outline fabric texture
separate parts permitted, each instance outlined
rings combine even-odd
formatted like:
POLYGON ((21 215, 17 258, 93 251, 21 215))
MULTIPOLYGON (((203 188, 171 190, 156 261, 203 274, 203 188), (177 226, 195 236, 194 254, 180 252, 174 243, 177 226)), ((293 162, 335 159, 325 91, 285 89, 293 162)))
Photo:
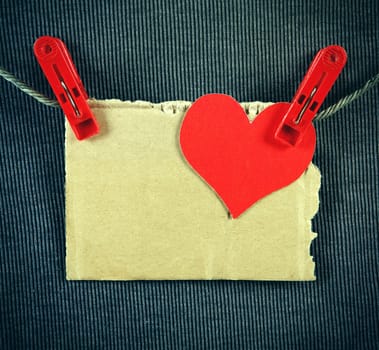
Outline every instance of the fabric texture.
MULTIPOLYGON (((313 221, 313 229, 319 235, 310 248, 316 263, 317 282, 308 283, 223 281, 123 282, 68 282, 65 278, 64 118, 61 111, 43 106, 4 81, 0 80, 0 330, 0 348, 7 349, 261 349, 379 349, 379 320, 378 151, 378 127, 379 93, 377 87, 326 121, 315 123, 318 140, 314 161, 322 173, 319 211, 313 221)), ((37 37, 48 34, 59 37, 67 44, 89 94, 99 99, 144 100, 155 102, 171 100, 194 100, 202 94, 213 92, 230 94, 239 101, 290 101, 312 58, 320 48, 333 43, 344 46, 348 54, 348 63, 324 105, 329 105, 359 87, 378 71, 379 31, 379 4, 376 0, 254 1, 91 1, 15 1, 0 2, 0 64, 42 92, 51 96, 51 91, 33 55, 32 44, 37 37)))

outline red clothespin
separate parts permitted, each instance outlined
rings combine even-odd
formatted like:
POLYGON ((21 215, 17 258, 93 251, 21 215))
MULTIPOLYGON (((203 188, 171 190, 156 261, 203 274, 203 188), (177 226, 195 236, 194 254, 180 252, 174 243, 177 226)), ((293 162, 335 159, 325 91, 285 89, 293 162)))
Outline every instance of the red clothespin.
POLYGON ((88 95, 79 76, 68 51, 65 45, 60 39, 48 36, 44 36, 37 39, 34 45, 34 53, 42 69, 54 92, 58 101, 64 112, 78 140, 83 140, 95 135, 99 132, 99 127, 97 122, 87 103, 88 95))
POLYGON ((311 125, 312 121, 331 88, 342 70, 347 60, 347 54, 341 46, 333 45, 320 50, 315 57, 308 70, 293 99, 280 124, 275 133, 275 138, 284 143, 294 146, 298 144, 304 134, 306 129, 311 125))

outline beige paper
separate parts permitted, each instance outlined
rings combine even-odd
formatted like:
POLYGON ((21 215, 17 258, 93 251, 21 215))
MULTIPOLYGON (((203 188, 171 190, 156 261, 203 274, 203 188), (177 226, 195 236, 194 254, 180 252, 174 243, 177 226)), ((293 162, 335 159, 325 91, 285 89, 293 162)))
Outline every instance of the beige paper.
MULTIPOLYGON (((315 235, 311 229, 311 220, 318 209, 318 192, 320 184, 320 173, 312 163, 300 178, 290 185, 262 199, 235 220, 228 218, 227 210, 214 192, 187 164, 181 154, 178 141, 178 134, 182 118, 189 103, 181 102, 154 104, 144 102, 92 101, 91 106, 100 124, 102 134, 86 141, 78 142, 68 126, 66 134, 66 187, 67 279, 104 280, 167 279, 314 280, 314 263, 309 252, 310 244, 315 235)), ((242 106, 252 117, 269 104, 246 103, 242 106)))

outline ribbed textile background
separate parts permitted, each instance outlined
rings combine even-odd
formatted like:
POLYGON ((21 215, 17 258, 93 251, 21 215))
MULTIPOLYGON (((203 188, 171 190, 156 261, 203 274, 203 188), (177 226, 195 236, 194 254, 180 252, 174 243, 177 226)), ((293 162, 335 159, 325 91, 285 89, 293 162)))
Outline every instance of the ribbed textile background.
MULTIPOLYGON (((318 143, 314 160, 323 174, 320 196, 320 210, 313 223, 318 236, 310 248, 317 264, 317 281, 309 283, 289 283, 232 281, 66 282, 65 277, 64 176, 64 118, 61 111, 39 104, 0 78, 0 330, 0 349, 354 349, 379 349, 378 127, 379 89, 374 89, 327 121, 317 123, 318 143)), ((240 101, 290 101, 312 58, 320 48, 333 43, 344 45, 350 60, 325 105, 330 104, 357 88, 379 71, 379 2, 375 0, 275 1, 114 1, 2 1, 0 5, 0 64, 42 92, 51 95, 50 89, 33 56, 32 47, 35 38, 47 34, 59 37, 68 45, 89 94, 99 99, 109 98, 149 100, 155 102, 170 100, 193 100, 205 93, 218 92, 230 94, 240 101)))

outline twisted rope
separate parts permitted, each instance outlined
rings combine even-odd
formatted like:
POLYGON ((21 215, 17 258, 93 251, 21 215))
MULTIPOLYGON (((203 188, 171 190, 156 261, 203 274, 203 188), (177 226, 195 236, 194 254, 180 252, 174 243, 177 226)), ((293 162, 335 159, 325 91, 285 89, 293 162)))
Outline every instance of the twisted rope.
POLYGON ((379 73, 373 77, 366 82, 363 86, 352 93, 342 98, 336 103, 330 106, 317 114, 314 120, 321 120, 326 119, 361 96, 369 90, 379 83, 379 73))
MULTIPOLYGON (((333 115, 338 111, 346 106, 358 98, 371 89, 379 83, 379 73, 373 77, 366 82, 363 86, 352 93, 342 98, 336 103, 330 106, 317 114, 314 120, 321 120, 326 119, 333 115)), ((3 68, 0 67, 0 76, 11 83, 19 89, 39 102, 47 106, 52 107, 58 107, 59 105, 57 101, 46 96, 35 90, 24 82, 19 79, 14 75, 3 68)))
POLYGON ((0 67, 0 76, 17 87, 17 88, 35 99, 39 102, 50 107, 58 107, 59 105, 57 101, 46 96, 35 90, 24 82, 17 78, 12 74, 3 68, 0 67))

